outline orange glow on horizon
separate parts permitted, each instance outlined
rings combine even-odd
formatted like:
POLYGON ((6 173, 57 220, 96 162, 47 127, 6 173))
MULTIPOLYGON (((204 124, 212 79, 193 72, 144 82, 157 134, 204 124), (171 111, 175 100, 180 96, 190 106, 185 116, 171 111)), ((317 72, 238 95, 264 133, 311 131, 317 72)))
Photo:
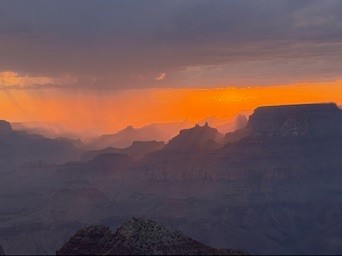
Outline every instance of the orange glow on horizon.
POLYGON ((321 102, 334 102, 342 105, 342 81, 331 83, 300 84, 276 86, 252 87, 233 87, 210 89, 150 89, 111 91, 98 91, 67 89, 13 90, 0 90, 0 118, 13 122, 30 122, 34 121, 58 123, 66 131, 71 131, 80 134, 97 134, 114 132, 128 125, 140 127, 150 123, 173 122, 187 120, 195 122, 209 116, 214 116, 226 120, 231 120, 240 112, 249 113, 258 106, 265 105, 274 105, 321 102))

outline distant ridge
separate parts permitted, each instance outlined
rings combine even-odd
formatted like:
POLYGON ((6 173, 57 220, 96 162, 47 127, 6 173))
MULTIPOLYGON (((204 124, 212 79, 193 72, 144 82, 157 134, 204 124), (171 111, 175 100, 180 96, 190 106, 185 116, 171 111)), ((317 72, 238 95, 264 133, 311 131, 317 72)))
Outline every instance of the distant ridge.
POLYGON ((117 148, 109 147, 105 149, 88 151, 82 154, 81 158, 84 162, 85 161, 93 159, 97 156, 104 153, 122 153, 127 155, 135 159, 139 159, 143 157, 148 153, 162 149, 165 145, 166 144, 162 141, 134 141, 129 147, 125 148, 117 148))
POLYGON ((42 161, 59 163, 71 160, 79 159, 80 153, 80 149, 75 146, 72 142, 65 139, 51 139, 38 134, 34 134, 24 131, 13 130, 11 124, 5 120, 0 120, 0 138, 2 146, 0 148, 0 162, 14 164, 18 164, 33 161, 42 161))
POLYGON ((144 126, 139 128, 135 128, 132 126, 128 126, 124 129, 115 133, 111 134, 107 134, 103 135, 98 138, 94 139, 90 144, 90 149, 103 149, 108 147, 119 148, 124 148, 128 147, 135 141, 168 141, 172 137, 176 135, 180 130, 192 126, 187 120, 183 122, 167 123, 155 123, 144 126))

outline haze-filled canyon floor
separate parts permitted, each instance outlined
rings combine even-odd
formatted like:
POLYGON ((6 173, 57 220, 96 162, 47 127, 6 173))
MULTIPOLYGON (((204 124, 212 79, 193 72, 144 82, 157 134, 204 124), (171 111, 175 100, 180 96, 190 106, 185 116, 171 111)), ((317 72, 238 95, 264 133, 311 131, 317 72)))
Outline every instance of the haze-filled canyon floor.
POLYGON ((0 120, 0 243, 7 254, 53 254, 65 244, 76 231, 90 225, 104 225, 114 230, 133 217, 152 219, 165 226, 181 231, 184 235, 214 248, 231 248, 254 254, 342 254, 342 112, 334 103, 258 107, 250 117, 245 127, 230 133, 222 134, 208 123, 181 130, 178 135, 168 141, 136 141, 124 149, 104 144, 109 141, 108 136, 99 139, 103 147, 85 151, 80 141, 66 138, 52 139, 22 131, 13 130, 10 123, 0 120))

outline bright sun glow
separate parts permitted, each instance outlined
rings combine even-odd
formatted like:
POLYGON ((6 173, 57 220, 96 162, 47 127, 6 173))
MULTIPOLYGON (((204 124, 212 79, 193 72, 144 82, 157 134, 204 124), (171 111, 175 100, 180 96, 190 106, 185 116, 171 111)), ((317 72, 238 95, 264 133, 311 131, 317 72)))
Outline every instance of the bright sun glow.
POLYGON ((63 129, 73 131, 81 134, 90 133, 104 133, 117 131, 128 125, 139 127, 150 123, 163 122, 171 122, 187 120, 195 122, 209 116, 215 116, 222 119, 231 120, 240 112, 249 114, 256 107, 262 105, 273 105, 320 102, 335 102, 342 105, 342 82, 333 82, 335 83, 299 84, 276 86, 255 87, 241 88, 235 87, 211 89, 150 89, 97 92, 92 91, 62 90, 53 89, 39 90, 0 90, 0 116, 4 119, 11 121, 27 121, 54 122, 59 124, 63 129))

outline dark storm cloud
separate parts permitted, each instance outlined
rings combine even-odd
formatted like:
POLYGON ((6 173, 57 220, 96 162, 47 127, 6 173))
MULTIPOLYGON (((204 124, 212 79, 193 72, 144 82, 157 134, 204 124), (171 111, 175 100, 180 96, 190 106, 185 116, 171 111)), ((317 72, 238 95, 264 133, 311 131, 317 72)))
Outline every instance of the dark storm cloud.
POLYGON ((55 77, 69 75, 77 78, 77 82, 69 86, 113 88, 169 86, 202 86, 229 81, 235 84, 292 82, 287 77, 294 72, 297 80, 338 79, 342 65, 342 1, 282 1, 278 0, 258 1, 253 0, 247 1, 126 1, 21 1, 0 1, 0 71, 9 70, 28 75, 55 77), (267 70, 273 70, 277 65, 277 77, 270 78, 267 70), (251 81, 247 81, 249 71, 251 81), (163 79, 157 79, 164 73, 163 79))

